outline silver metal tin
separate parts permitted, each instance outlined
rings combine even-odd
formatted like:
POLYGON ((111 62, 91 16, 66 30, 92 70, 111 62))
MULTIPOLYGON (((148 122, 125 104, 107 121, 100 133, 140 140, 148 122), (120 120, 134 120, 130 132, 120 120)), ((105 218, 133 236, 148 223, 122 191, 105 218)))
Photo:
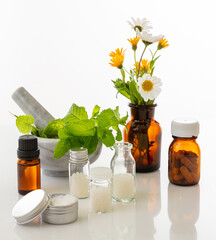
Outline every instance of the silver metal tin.
POLYGON ((69 194, 63 194, 57 193, 59 194, 52 194, 51 197, 50 205, 47 208, 43 213, 42 216, 42 220, 47 223, 54 224, 66 224, 71 223, 77 220, 78 216, 78 199, 73 196, 69 194), (61 197, 68 196, 71 200, 71 204, 65 205, 57 205, 59 206, 52 205, 52 198, 57 197, 55 196, 59 197, 63 196, 61 197))
POLYGON ((17 220, 15 221, 19 224, 25 224, 31 221, 37 217, 48 207, 50 200, 50 195, 45 192, 44 190, 40 189, 39 189, 29 193, 19 200, 14 207, 12 211, 12 216, 17 220))

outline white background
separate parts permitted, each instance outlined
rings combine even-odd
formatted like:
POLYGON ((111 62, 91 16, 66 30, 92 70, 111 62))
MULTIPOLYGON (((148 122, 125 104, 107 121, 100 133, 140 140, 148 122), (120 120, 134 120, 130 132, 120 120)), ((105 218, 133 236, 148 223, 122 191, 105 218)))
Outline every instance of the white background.
MULTIPOLYGON (((216 39, 215 26, 216 18, 214 0, 198 1, 186 0, 178 1, 166 0, 162 1, 156 0, 149 1, 127 0, 122 1, 118 0, 100 1, 95 0, 87 1, 45 0, 41 1, 23 0, 0 0, 0 7, 0 106, 1 112, 0 123, 10 125, 18 133, 15 124, 15 118, 8 113, 8 111, 18 115, 23 113, 11 98, 12 93, 19 87, 23 86, 56 118, 63 117, 73 103, 86 107, 90 115, 95 104, 101 105, 102 109, 119 105, 122 115, 129 111, 128 100, 121 96, 116 99, 116 93, 111 80, 121 76, 119 70, 109 65, 109 53, 118 47, 127 49, 124 63, 126 68, 133 67, 133 57, 130 43, 126 40, 135 34, 127 22, 132 17, 145 17, 151 21, 156 33, 163 34, 168 39, 170 46, 160 51, 162 55, 156 64, 155 75, 163 80, 162 92, 156 100, 157 106, 155 118, 161 125, 163 130, 163 146, 162 150, 164 154, 163 165, 167 167, 167 150, 171 140, 170 123, 173 118, 180 117, 195 117, 201 122, 201 132, 198 140, 201 146, 203 157, 206 152, 211 153, 211 158, 216 155, 208 143, 213 134, 216 117, 215 106, 215 60, 216 50, 215 45, 216 39), (205 149, 201 144, 206 144, 205 149)), ((152 45, 152 49, 156 48, 156 45, 152 45)), ((139 54, 142 50, 140 45, 139 54)))
MULTIPOLYGON (((55 0, 0 0, 0 107, 1 111, 0 122, 2 130, 2 142, 13 147, 12 151, 16 151, 17 138, 19 134, 15 126, 15 119, 7 111, 19 115, 23 113, 11 98, 12 93, 19 87, 23 86, 56 118, 64 116, 73 102, 86 108, 90 113, 96 103, 103 108, 119 106, 122 115, 129 111, 127 99, 120 96, 116 99, 116 91, 113 87, 111 80, 120 76, 119 71, 109 65, 109 52, 119 47, 127 48, 125 63, 126 68, 133 65, 130 44, 126 39, 135 36, 127 22, 131 16, 150 19, 157 33, 165 34, 171 46, 161 51, 162 55, 156 65, 155 75, 163 80, 162 94, 156 100, 157 105, 155 119, 160 122, 163 130, 163 137, 161 165, 161 190, 164 199, 161 213, 156 221, 159 226, 162 221, 165 225, 169 222, 164 207, 167 203, 167 188, 168 184, 167 171, 167 150, 172 138, 170 132, 170 123, 173 118, 185 116, 198 118, 201 125, 201 131, 198 139, 202 154, 200 190, 200 219, 197 224, 198 239, 203 239, 207 234, 213 240, 213 214, 211 220, 207 221, 209 214, 215 213, 215 206, 214 201, 216 196, 215 189, 215 130, 216 115, 215 104, 215 73, 216 39, 215 26, 216 20, 214 0, 183 0, 179 1, 167 0, 154 0, 148 1, 130 0, 93 0, 89 1, 55 0), (208 208, 214 206, 214 211, 208 208), (10 126, 10 132, 6 131, 10 126), (8 127, 3 129, 4 125, 8 127)), ((104 147, 103 163, 108 165, 112 154, 106 155, 104 147)), ((6 149, 3 156, 7 156, 6 149)))

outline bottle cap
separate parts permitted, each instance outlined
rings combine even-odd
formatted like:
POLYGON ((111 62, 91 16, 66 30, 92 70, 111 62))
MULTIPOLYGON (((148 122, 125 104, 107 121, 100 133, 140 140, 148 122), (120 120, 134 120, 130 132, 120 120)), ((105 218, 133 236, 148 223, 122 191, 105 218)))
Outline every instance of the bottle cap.
POLYGON ((31 160, 35 158, 38 158, 40 152, 38 148, 38 142, 36 137, 32 135, 23 135, 19 137, 18 144, 17 154, 18 158, 26 160, 31 160))
POLYGON ((174 119, 171 124, 171 132, 172 136, 186 138, 197 137, 199 134, 199 123, 196 119, 182 118, 177 118, 179 119, 174 119))
POLYGON ((70 161, 73 163, 84 163, 88 161, 88 149, 87 149, 83 147, 79 147, 75 148, 72 148, 70 151, 70 161))
POLYGON ((112 177, 112 170, 110 168, 104 167, 95 167, 91 169, 90 175, 90 179, 93 180, 110 180, 112 177))

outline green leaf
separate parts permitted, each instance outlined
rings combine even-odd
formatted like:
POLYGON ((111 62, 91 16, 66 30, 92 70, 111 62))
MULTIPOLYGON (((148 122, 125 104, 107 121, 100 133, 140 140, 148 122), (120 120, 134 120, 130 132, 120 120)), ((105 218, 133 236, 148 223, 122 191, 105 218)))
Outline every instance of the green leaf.
POLYGON ((116 138, 117 141, 121 141, 122 139, 122 134, 119 128, 118 127, 116 138))
POLYGON ((122 80, 118 78, 118 79, 115 80, 117 81, 113 81, 113 80, 111 81, 115 84, 114 85, 118 92, 119 93, 126 97, 126 98, 130 99, 130 95, 129 90, 127 83, 123 82, 122 80))
MULTIPOLYGON (((71 123, 67 123, 65 127, 65 129, 68 135, 81 136, 94 136, 95 132, 95 121, 92 119, 85 119, 87 120, 82 120, 71 123)), ((61 138, 62 131, 61 133, 60 131, 59 137, 61 138)))
POLYGON ((120 119, 119 107, 118 105, 114 111, 115 114, 118 120, 120 119))
POLYGON ((95 152, 96 149, 98 145, 99 139, 97 135, 97 133, 95 133, 95 135, 91 137, 79 137, 79 141, 84 145, 82 146, 88 149, 88 154, 93 154, 91 153, 95 152))
POLYGON ((63 157, 69 150, 71 146, 70 141, 69 139, 63 139, 59 140, 54 150, 54 152, 53 156, 58 159, 59 158, 63 157))
POLYGON ((110 128, 112 126, 118 126, 118 120, 116 116, 114 111, 113 110, 109 108, 110 109, 103 110, 97 117, 98 124, 99 128, 103 129, 108 128, 110 128))
POLYGON ((97 105, 95 105, 95 106, 92 113, 92 118, 96 117, 99 113, 100 111, 100 107, 97 105))
POLYGON ((106 129, 103 133, 101 139, 104 145, 108 147, 112 147, 114 145, 115 141, 115 139, 112 133, 112 130, 108 130, 106 129))
POLYGON ((17 117, 16 121, 16 125, 19 130, 22 134, 29 134, 31 132, 32 128, 32 124, 34 124, 34 118, 30 115, 26 114, 28 115, 22 115, 18 117, 17 117))
POLYGON ((150 75, 153 76, 153 74, 155 67, 153 67, 151 71, 150 75))
POLYGON ((84 107, 80 107, 75 104, 73 104, 70 109, 65 118, 64 117, 64 121, 66 119, 76 119, 81 120, 88 119, 88 116, 86 111, 84 107))
POLYGON ((125 72, 123 68, 119 71, 121 71, 123 81, 125 81, 125 72))
POLYGON ((128 118, 128 112, 127 115, 123 117, 119 120, 119 122, 121 125, 125 125, 128 118))
POLYGON ((154 59, 154 64, 156 61, 156 60, 162 55, 160 55, 154 59))
POLYGON ((151 70, 153 68, 154 64, 155 61, 153 60, 150 61, 150 66, 149 66, 151 70))
POLYGON ((142 97, 138 91, 137 86, 135 81, 131 81, 130 84, 130 92, 131 102, 134 104, 141 105, 145 102, 144 101, 142 97))
POLYGON ((48 138, 47 135, 42 131, 44 130, 39 130, 38 132, 38 136, 42 138, 48 138))
POLYGON ((60 139, 57 144, 54 150, 54 152, 53 156, 56 158, 60 158, 64 156, 71 148, 78 147, 82 147, 82 143, 80 143, 77 137, 70 136, 72 137, 65 139, 60 139))
POLYGON ((45 127, 43 131, 44 133, 45 134, 49 136, 56 136, 58 135, 58 131, 62 128, 63 128, 65 124, 64 121, 61 120, 61 119, 58 119, 50 121, 46 127, 45 127))

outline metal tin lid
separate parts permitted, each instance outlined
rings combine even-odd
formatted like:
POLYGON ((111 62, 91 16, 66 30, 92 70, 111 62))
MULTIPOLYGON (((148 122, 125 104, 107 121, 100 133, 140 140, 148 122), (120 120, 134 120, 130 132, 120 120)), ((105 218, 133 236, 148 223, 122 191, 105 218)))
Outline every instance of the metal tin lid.
POLYGON ((195 119, 181 118, 177 118, 179 119, 174 119, 171 124, 171 132, 172 136, 186 138, 197 137, 199 133, 199 122, 195 119))
POLYGON ((110 168, 104 167, 94 167, 96 168, 92 168, 90 174, 90 179, 93 180, 110 180, 112 177, 112 170, 110 168))
POLYGON ((74 163, 84 163, 88 161, 88 149, 87 149, 83 147, 79 147, 75 148, 72 148, 70 151, 70 161, 74 163))
POLYGON ((17 202, 12 211, 12 216, 17 220, 15 221, 19 224, 23 224, 27 223, 31 221, 40 215, 40 214, 44 212, 48 206, 50 201, 50 196, 44 190, 40 189, 31 192, 26 195, 17 202))

